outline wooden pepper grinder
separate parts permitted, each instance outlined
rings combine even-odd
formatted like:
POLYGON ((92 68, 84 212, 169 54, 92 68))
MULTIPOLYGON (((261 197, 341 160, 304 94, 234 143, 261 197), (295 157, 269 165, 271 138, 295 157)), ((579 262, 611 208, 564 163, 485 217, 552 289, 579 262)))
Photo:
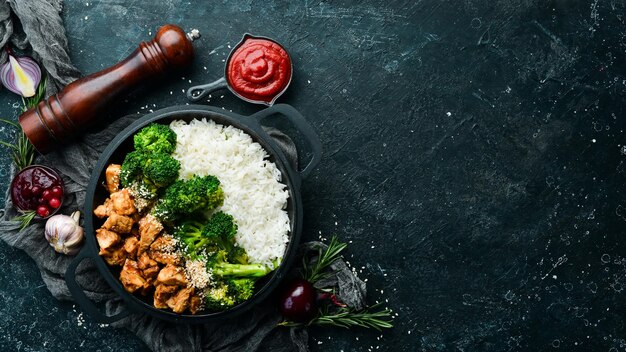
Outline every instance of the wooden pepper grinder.
POLYGON ((193 58, 192 37, 187 35, 181 28, 175 25, 167 24, 159 29, 154 39, 149 42, 142 42, 132 54, 114 66, 72 82, 57 94, 50 97, 22 114, 19 118, 19 122, 26 136, 40 153, 46 153, 84 133, 86 127, 97 120, 106 109, 122 96, 140 84, 151 79, 162 76, 172 70, 181 69, 189 66, 193 58))

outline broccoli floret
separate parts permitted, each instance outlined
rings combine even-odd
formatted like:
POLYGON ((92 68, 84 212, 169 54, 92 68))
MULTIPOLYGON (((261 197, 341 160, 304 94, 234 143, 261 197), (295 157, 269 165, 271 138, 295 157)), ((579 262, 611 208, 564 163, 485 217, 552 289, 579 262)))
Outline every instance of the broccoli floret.
POLYGON ((123 187, 129 187, 138 177, 141 174, 144 156, 138 151, 134 151, 127 154, 126 155, 121 167, 120 176, 120 180, 123 187))
POLYGON ((201 177, 195 176, 188 180, 186 184, 187 190, 190 194, 196 195, 200 202, 197 209, 200 210, 210 210, 222 205, 223 204, 224 196, 223 192, 220 186, 220 182, 218 178, 211 175, 201 177))
POLYGON ((203 234, 205 237, 209 239, 222 249, 223 249, 230 253, 233 249, 235 245, 235 235, 237 231, 237 227, 232 216, 221 211, 212 215, 212 216, 204 227, 203 234))
POLYGON ((235 300, 229 293, 228 286, 220 282, 205 291, 205 308, 212 310, 224 310, 231 307, 235 305, 235 300))
POLYGON ((211 287, 205 290, 204 294, 205 300, 205 307, 210 310, 218 311, 233 307, 235 304, 240 303, 249 299, 253 296, 254 292, 255 280, 246 278, 240 279, 219 280, 213 283, 211 287))
POLYGON ((174 236, 183 243, 185 252, 192 258, 197 258, 201 256, 203 250, 209 242, 209 240, 202 236, 203 225, 196 221, 186 221, 175 228, 174 236))
POLYGON ((237 227, 232 216, 222 212, 217 212, 203 225, 196 221, 186 221, 176 228, 175 235, 183 241, 188 249, 190 255, 198 255, 204 251, 206 253, 218 253, 225 255, 219 258, 220 261, 236 264, 248 264, 249 259, 246 250, 236 245, 235 236, 237 231, 237 227))
POLYGON ((212 271, 213 275, 218 277, 239 278, 258 278, 266 275, 273 270, 273 269, 266 265, 260 264, 234 264, 227 262, 228 252, 221 250, 214 253, 207 258, 207 268, 212 271))
POLYGON ((184 181, 178 180, 166 188, 165 193, 158 201, 152 212, 152 214, 160 220, 166 222, 175 220, 180 217, 184 210, 191 202, 186 195, 184 187, 184 181))
POLYGON ((249 259, 247 253, 244 248, 237 246, 235 237, 238 228, 232 216, 220 211, 213 215, 205 226, 203 231, 203 235, 208 238, 214 243, 216 248, 226 251, 227 253, 228 262, 236 264, 247 264, 249 259))
POLYGON ((138 182, 139 186, 135 185, 136 189, 146 190, 150 189, 155 195, 158 188, 162 188, 174 182, 178 177, 180 166, 180 162, 167 154, 159 153, 142 153, 138 151, 134 151, 127 154, 121 168, 120 175, 120 180, 123 187, 130 187, 138 182))
POLYGON ((231 264, 226 262, 222 262, 212 267, 214 275, 222 277, 235 277, 258 278, 262 277, 270 273, 273 269, 266 265, 260 264, 231 264))
POLYGON ((231 249, 233 250, 228 252, 228 261, 232 263, 239 264, 248 264, 249 262, 249 258, 247 253, 244 248, 236 246, 231 249))
POLYGON ((167 186, 172 183, 178 178, 180 167, 180 162, 172 157, 168 154, 160 153, 152 153, 145 156, 143 163, 143 176, 151 183, 160 188, 167 186))
POLYGON ((254 293, 255 280, 247 278, 240 279, 232 279, 227 281, 228 287, 228 293, 238 302, 242 302, 247 300, 251 298, 254 293))
POLYGON ((152 214, 163 221, 172 221, 179 218, 199 212, 208 211, 223 204, 224 195, 219 185, 219 180, 213 176, 199 177, 195 176, 189 180, 180 180, 176 181, 166 188, 164 196, 158 202, 152 214))
POLYGON ((134 137, 134 145, 136 150, 149 153, 161 153, 170 154, 175 150, 176 144, 176 134, 169 126, 153 123, 141 129, 134 137))

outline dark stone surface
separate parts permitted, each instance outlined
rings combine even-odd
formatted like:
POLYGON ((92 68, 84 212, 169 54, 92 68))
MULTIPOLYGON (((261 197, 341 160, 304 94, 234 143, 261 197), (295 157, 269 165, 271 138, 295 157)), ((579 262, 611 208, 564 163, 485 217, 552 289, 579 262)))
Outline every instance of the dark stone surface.
MULTIPOLYGON (((626 92, 626 8, 623 1, 525 1, 496 4, 492 1, 225 1, 219 2, 68 0, 64 14, 74 61, 82 72, 92 72, 118 62, 166 21, 201 30, 204 36, 197 44, 197 58, 192 72, 136 94, 115 108, 118 115, 186 103, 182 89, 220 77, 228 50, 246 32, 273 37, 285 45, 294 58, 295 76, 288 93, 280 100, 298 108, 318 130, 326 150, 321 166, 304 185, 305 240, 336 233, 351 243, 347 256, 368 281, 371 301, 387 299, 398 315, 395 328, 383 334, 363 330, 312 329, 312 351, 544 351, 619 351, 626 347, 624 330, 626 263, 623 235, 626 218, 623 117, 626 92)), ((47 292, 33 263, 23 254, 0 243, 0 298, 0 344, 3 350, 38 351, 78 350, 127 351, 146 348, 129 333, 91 323, 69 304, 56 302, 47 292)), ((213 96, 211 104, 244 113, 257 110, 224 92, 213 96)), ((16 118, 15 95, 0 93, 1 115, 16 118)), ((0 178, 8 183, 8 158, 3 156, 0 178)), ((11 136, 2 130, 4 141, 11 136)))

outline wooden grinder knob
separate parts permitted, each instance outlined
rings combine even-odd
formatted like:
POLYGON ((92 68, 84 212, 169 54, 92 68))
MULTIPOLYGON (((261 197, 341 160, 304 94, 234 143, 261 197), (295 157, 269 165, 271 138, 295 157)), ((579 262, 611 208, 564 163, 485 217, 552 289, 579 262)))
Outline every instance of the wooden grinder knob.
POLYGON ((72 82, 57 94, 50 97, 22 114, 19 118, 19 123, 29 140, 40 153, 46 153, 82 134, 90 124, 94 123, 116 100, 143 82, 163 75, 169 71, 188 67, 193 58, 193 47, 191 41, 179 26, 168 24, 160 28, 154 39, 148 42, 142 42, 136 50, 124 60, 109 68, 72 82))

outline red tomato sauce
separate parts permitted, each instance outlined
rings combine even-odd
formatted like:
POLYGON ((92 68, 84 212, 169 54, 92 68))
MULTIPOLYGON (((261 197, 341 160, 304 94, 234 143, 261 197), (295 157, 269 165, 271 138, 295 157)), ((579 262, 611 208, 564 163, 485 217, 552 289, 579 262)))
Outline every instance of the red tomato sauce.
POLYGON ((236 93, 247 99, 270 103, 285 90, 291 79, 292 74, 290 57, 284 48, 278 44, 267 39, 257 38, 248 38, 233 52, 227 65, 227 79, 230 86, 236 93))

